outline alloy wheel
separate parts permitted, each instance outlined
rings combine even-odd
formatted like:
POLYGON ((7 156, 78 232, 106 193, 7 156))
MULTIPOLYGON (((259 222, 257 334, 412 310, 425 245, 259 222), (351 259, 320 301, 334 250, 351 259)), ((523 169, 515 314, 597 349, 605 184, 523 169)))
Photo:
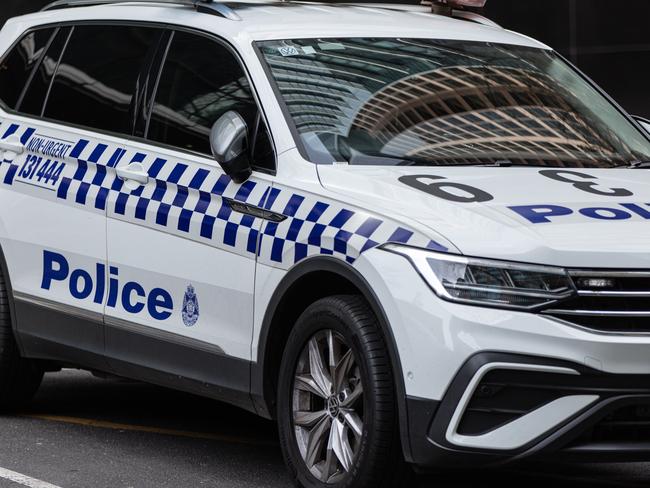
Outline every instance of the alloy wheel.
POLYGON ((292 410, 295 436, 302 457, 311 474, 324 483, 335 483, 341 480, 352 468, 361 446, 364 426, 363 389, 359 367, 353 351, 340 333, 330 329, 317 332, 308 340, 299 357, 294 378, 292 410))

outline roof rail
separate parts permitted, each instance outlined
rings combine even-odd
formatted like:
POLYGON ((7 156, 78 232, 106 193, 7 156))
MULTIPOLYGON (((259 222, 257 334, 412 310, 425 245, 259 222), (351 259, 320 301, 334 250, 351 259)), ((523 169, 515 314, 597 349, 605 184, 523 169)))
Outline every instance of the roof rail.
POLYGON ((227 19, 235 21, 241 20, 241 17, 232 9, 223 3, 211 0, 57 0, 43 7, 40 11, 47 11, 59 9, 85 6, 104 5, 127 3, 137 3, 166 4, 193 7, 199 12, 220 16, 227 19))
POLYGON ((469 21, 474 22, 491 27, 502 28, 499 24, 484 16, 475 12, 463 10, 458 10, 454 9, 451 14, 452 17, 455 18, 469 21))

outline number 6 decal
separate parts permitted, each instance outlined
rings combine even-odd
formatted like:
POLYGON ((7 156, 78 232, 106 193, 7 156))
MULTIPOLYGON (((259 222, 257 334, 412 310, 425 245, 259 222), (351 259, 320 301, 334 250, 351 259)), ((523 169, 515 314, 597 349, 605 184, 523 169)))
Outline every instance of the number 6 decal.
POLYGON ((583 191, 594 194, 604 196, 621 197, 632 196, 633 192, 623 188, 609 188, 605 190, 600 190, 595 187, 600 186, 594 181, 585 181, 588 180, 597 180, 598 178, 594 176, 580 172, 564 170, 543 170, 538 173, 548 178, 558 181, 571 184, 576 188, 583 191), (574 179, 569 177, 563 176, 563 174, 580 178, 578 179, 574 179))
POLYGON ((486 202, 492 200, 493 196, 486 192, 477 188, 468 185, 446 181, 434 181, 437 180, 445 180, 445 177, 432 175, 408 175, 398 178, 399 181, 411 187, 446 200, 463 203, 486 202), (446 188, 459 190, 459 192, 452 192, 445 190, 446 188), (425 180, 435 180, 430 183, 425 180))

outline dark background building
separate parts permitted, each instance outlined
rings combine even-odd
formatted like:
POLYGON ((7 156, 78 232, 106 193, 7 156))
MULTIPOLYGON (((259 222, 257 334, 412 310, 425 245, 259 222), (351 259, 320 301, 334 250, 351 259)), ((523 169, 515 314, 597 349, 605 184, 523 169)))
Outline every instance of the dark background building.
POLYGON ((488 0, 486 9, 489 16, 506 28, 527 34, 551 46, 568 58, 599 84, 632 114, 650 116, 650 1, 646 0, 488 0))
MULTIPOLYGON (((486 14, 506 28, 527 34, 550 45, 575 63, 606 90, 631 113, 650 118, 650 7, 650 1, 646 0, 488 0, 486 14)), ((45 0, 0 0, 0 25, 11 16, 36 10, 49 2, 45 0)))

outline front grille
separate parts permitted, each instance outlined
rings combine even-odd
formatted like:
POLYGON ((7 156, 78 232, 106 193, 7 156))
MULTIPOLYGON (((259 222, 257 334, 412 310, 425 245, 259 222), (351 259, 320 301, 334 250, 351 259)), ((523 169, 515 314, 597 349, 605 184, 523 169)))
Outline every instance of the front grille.
POLYGON ((616 443, 622 445, 626 443, 642 442, 647 443, 650 439, 650 404, 647 400, 646 402, 627 406, 618 409, 610 413, 591 428, 586 431, 578 438, 574 441, 573 445, 587 445, 599 443, 616 443))
POLYGON ((600 332, 637 334, 650 333, 650 271, 571 271, 570 274, 577 291, 577 295, 555 305, 542 313, 600 332))

